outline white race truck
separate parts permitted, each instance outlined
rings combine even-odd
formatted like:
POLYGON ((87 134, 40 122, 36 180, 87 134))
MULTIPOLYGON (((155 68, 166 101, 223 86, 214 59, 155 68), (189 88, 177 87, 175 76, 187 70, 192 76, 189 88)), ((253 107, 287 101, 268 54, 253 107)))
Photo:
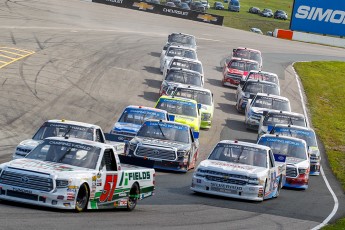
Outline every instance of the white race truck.
POLYGON ((91 141, 73 138, 51 137, 45 139, 24 158, 16 159, 6 163, 0 164, 0 199, 48 207, 63 209, 74 209, 79 212, 88 209, 101 209, 124 208, 130 211, 134 209, 138 200, 153 195, 155 184, 155 173, 154 169, 122 164, 112 145, 91 141))
POLYGON ((226 197, 260 201, 271 198, 278 197, 281 189, 285 181, 286 171, 286 166, 285 162, 286 156, 282 155, 273 155, 272 150, 268 147, 251 143, 227 140, 223 140, 217 144, 207 159, 201 162, 195 171, 192 181, 191 190, 195 192, 205 193, 213 195, 217 195, 226 197))
POLYGON ((74 121, 64 120, 49 120, 43 123, 43 124, 31 139, 25 140, 19 143, 19 145, 17 146, 13 155, 13 159, 23 158, 33 149, 40 143, 42 142, 44 138, 51 137, 70 137, 94 141, 102 143, 107 143, 113 145, 117 153, 121 154, 124 150, 124 143, 111 141, 107 141, 112 139, 112 134, 105 134, 99 126, 92 124, 74 121))

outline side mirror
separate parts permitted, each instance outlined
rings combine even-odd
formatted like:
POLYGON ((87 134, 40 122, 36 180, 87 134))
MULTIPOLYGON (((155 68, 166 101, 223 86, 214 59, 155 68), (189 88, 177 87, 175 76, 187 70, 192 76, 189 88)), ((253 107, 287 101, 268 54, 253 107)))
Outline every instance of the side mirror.
POLYGON ((267 116, 268 112, 269 111, 263 111, 263 115, 264 117, 267 116))
POLYGON ((171 114, 169 114, 168 117, 169 117, 169 121, 174 121, 175 119, 175 115, 171 114))
POLYGON ((200 111, 201 107, 201 104, 199 103, 198 102, 197 107, 200 111))
POLYGON ((236 52, 236 49, 233 49, 233 52, 236 52))
POLYGON ((199 132, 193 132, 193 135, 195 139, 198 139, 199 137, 199 132))

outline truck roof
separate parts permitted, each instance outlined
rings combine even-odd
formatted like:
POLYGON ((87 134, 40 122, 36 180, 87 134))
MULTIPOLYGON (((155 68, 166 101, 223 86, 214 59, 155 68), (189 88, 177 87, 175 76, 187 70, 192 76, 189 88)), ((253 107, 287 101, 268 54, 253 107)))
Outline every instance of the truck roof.
POLYGON ((140 106, 134 105, 130 105, 128 106, 124 109, 131 108, 136 109, 140 109, 152 111, 161 112, 166 114, 167 112, 167 111, 160 109, 152 107, 140 106))
POLYGON ((265 150, 270 150, 270 148, 266 146, 257 144, 255 143, 245 142, 234 140, 223 140, 218 143, 229 144, 238 145, 250 147, 253 147, 265 150))
POLYGON ((92 124, 81 122, 74 121, 62 119, 60 120, 54 119, 56 120, 52 119, 54 120, 49 120, 45 122, 54 123, 63 124, 74 125, 81 126, 89 128, 100 128, 100 126, 92 124))

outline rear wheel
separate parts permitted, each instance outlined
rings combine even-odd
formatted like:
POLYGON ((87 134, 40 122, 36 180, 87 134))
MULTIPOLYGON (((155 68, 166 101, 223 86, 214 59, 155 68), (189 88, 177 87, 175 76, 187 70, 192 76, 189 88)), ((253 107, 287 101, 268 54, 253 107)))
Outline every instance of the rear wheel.
POLYGON ((76 200, 75 210, 78 212, 82 212, 82 211, 86 210, 89 199, 89 189, 88 187, 85 183, 80 186, 76 200))
POLYGON ((134 183, 131 188, 127 204, 127 210, 130 211, 134 210, 137 204, 137 203, 139 196, 140 190, 139 192, 139 187, 137 183, 134 183))

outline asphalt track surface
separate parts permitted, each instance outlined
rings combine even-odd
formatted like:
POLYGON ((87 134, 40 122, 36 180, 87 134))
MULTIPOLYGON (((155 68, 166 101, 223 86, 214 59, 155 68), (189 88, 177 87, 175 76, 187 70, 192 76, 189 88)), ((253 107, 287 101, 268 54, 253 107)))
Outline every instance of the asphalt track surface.
MULTIPOLYGON (((0 46, 36 51, 34 54, 0 69, 0 163, 10 160, 15 147, 21 140, 30 138, 41 124, 47 119, 62 118, 98 124, 108 132, 125 106, 132 104, 153 106, 157 99, 162 77, 159 71, 159 54, 170 32, 183 32, 194 34, 197 38, 199 59, 202 61, 206 75, 205 87, 213 91, 215 99, 215 111, 212 129, 200 133, 201 147, 199 161, 205 159, 212 148, 219 140, 232 139, 255 142, 257 133, 247 131, 244 126, 244 116, 235 110, 234 94, 235 90, 221 86, 220 60, 231 53, 232 47, 245 46, 262 50, 264 70, 275 72, 280 76, 282 94, 291 100, 293 111, 303 113, 302 106, 291 64, 297 61, 322 60, 345 60, 344 49, 282 40, 238 30, 136 11, 76 0, 34 0, 12 1, 0 0, 0 46)), ((310 178, 310 188, 306 191, 282 190, 279 198, 258 203, 203 195, 195 195, 189 189, 192 173, 182 174, 158 171, 156 195, 140 202, 135 211, 130 213, 116 210, 104 211, 90 211, 78 214, 64 211, 4 202, 0 202, 0 229, 190 229, 310 229, 322 222, 332 211, 334 204, 333 199, 321 176, 310 178)), ((345 215, 344 195, 339 184, 331 174, 325 156, 322 163, 326 175, 340 202, 340 206, 333 220, 345 215)))

